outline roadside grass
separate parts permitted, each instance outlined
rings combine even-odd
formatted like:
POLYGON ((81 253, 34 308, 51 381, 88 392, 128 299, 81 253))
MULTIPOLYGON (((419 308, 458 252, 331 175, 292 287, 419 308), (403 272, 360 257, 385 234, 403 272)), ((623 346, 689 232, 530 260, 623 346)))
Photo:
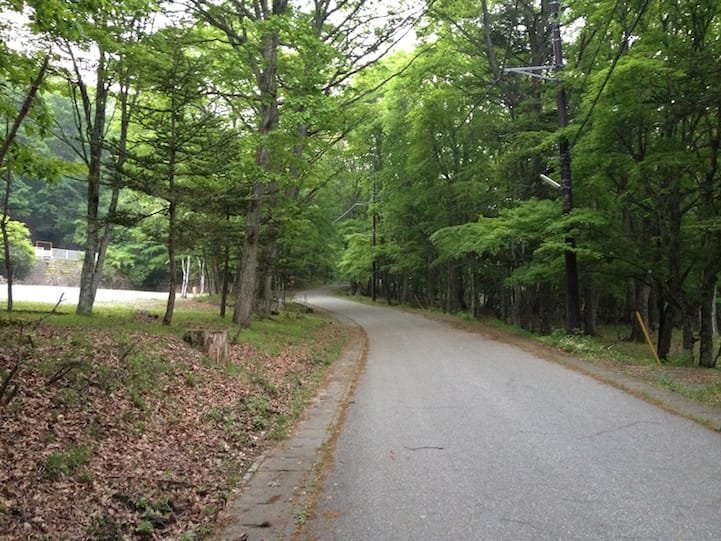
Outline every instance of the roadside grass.
POLYGON ((508 325, 493 318, 485 318, 477 323, 521 339, 538 342, 561 350, 589 363, 599 364, 628 376, 638 378, 654 386, 670 390, 688 398, 710 406, 721 407, 721 366, 711 369, 702 368, 690 362, 682 353, 680 331, 675 333, 671 352, 668 360, 659 365, 650 351, 646 343, 633 342, 626 339, 630 332, 628 326, 610 325, 600 327, 598 336, 570 335, 563 330, 557 330, 547 336, 539 336, 514 326, 508 325))
POLYGON ((231 332, 231 337, 234 342, 240 342, 249 344, 269 354, 278 354, 283 348, 301 343, 307 340, 308 334, 320 329, 328 321, 317 317, 300 317, 276 316, 271 318, 257 319, 249 329, 239 329, 231 332))
POLYGON ((245 470, 265 447, 286 437, 344 345, 348 333, 344 327, 294 305, 277 316, 255 320, 250 330, 241 330, 217 315, 217 307, 193 299, 178 304, 171 327, 161 325, 163 306, 141 310, 98 305, 91 316, 76 316, 73 307, 61 305, 49 316, 54 304, 16 303, 14 313, 0 312, 0 389, 16 363, 20 368, 0 395, 0 479, 0 539, 41 539, 45 530, 69 539, 199 539, 211 531, 217 515, 245 470), (186 328, 228 329, 231 355, 226 363, 215 363, 181 340, 186 328), (64 510, 68 497, 74 500, 72 509, 64 510))

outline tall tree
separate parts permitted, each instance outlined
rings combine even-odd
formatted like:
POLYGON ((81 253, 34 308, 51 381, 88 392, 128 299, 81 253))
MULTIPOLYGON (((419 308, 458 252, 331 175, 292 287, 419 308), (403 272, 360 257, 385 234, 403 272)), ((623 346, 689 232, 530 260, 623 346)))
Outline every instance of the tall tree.
POLYGON ((170 326, 173 317, 178 273, 178 254, 182 244, 181 213, 189 198, 196 195, 193 184, 198 179, 215 175, 228 167, 222 158, 228 139, 221 128, 219 115, 212 102, 207 97, 206 57, 197 47, 196 42, 202 43, 191 28, 166 28, 149 39, 147 46, 154 54, 143 57, 143 95, 135 116, 128 167, 125 172, 134 188, 164 201, 166 205, 167 227, 166 243, 169 266, 168 300, 163 323, 170 326))
MULTIPOLYGON (((85 249, 77 313, 85 315, 92 313, 96 292, 100 283, 108 245, 111 243, 120 186, 117 182, 111 182, 108 206, 104 216, 101 210, 101 199, 105 178, 104 161, 107 155, 110 108, 115 105, 127 106, 127 98, 122 96, 130 91, 128 80, 129 74, 123 67, 127 50, 147 28, 149 14, 154 6, 153 0, 109 0, 98 2, 69 3, 28 0, 33 28, 48 38, 65 58, 70 66, 65 75, 74 109, 75 133, 62 133, 61 137, 72 147, 86 167, 87 199, 85 222, 85 249), (119 89, 119 99, 113 99, 115 84, 119 89)), ((121 114, 128 114, 127 108, 121 114)))
MULTIPOLYGON (((330 95, 349 83, 352 77, 375 62, 392 48, 398 37, 398 28, 407 28, 414 15, 405 4, 379 12, 376 2, 351 0, 315 1, 308 11, 299 6, 293 10, 288 1, 234 3, 226 9, 202 0, 193 3, 206 21, 222 31, 230 45, 238 52, 251 68, 255 98, 250 104, 255 112, 255 120, 258 137, 256 160, 259 178, 253 181, 252 194, 246 214, 246 230, 236 282, 236 299, 234 321, 244 327, 250 324, 256 293, 261 228, 266 208, 274 208, 285 198, 292 200, 298 196, 302 165, 308 137, 328 133, 319 114, 330 95), (285 47, 279 48, 281 36, 285 47), (281 116, 280 97, 284 103, 281 116)), ((266 252, 267 267, 277 258, 277 236, 272 225, 266 252)))
MULTIPOLYGON (((12 103, 16 87, 20 81, 12 82, 12 77, 6 77, 12 83, 4 87, 9 88, 11 95, 2 97, 2 109, 6 127, 0 146, 0 170, 3 174, 5 185, 2 196, 2 216, 0 216, 0 231, 4 248, 4 255, 5 275, 7 282, 7 311, 11 312, 13 308, 13 291, 14 271, 9 228, 11 222, 10 209, 13 179, 13 169, 22 168, 26 166, 17 152, 17 164, 6 163, 23 124, 31 109, 42 84, 47 74, 51 55, 45 54, 32 78, 29 87, 23 96, 19 106, 15 108, 12 103)), ((5 53, 9 56, 17 56, 6 50, 5 53)), ((19 70, 21 78, 26 72, 19 70)), ((17 72, 10 75, 18 76, 17 72)), ((35 67, 30 62, 30 68, 35 67)), ((24 64, 28 62, 18 62, 24 64)))
POLYGON ((289 13, 288 0, 274 0, 270 3, 258 0, 250 2, 236 3, 227 11, 203 0, 198 0, 195 4, 202 15, 208 22, 223 32, 229 44, 251 68, 257 99, 255 110, 258 139, 255 160, 257 169, 245 215, 245 231, 236 281, 236 299, 232 320, 244 328, 250 327, 255 299, 261 227, 265 200, 268 190, 268 183, 274 178, 272 135, 278 126, 279 119, 278 72, 278 52, 280 44, 280 33, 284 19, 289 13))

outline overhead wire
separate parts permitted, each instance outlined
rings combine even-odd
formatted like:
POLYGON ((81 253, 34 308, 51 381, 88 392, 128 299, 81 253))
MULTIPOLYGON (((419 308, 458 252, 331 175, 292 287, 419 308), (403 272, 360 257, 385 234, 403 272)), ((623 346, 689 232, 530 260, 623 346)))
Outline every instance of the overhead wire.
POLYGON ((601 49, 604 44, 609 29, 617 10, 619 7, 622 0, 616 0, 613 8, 605 23, 602 36, 598 43, 590 62, 583 81, 585 88, 585 84, 592 71, 599 53, 601 49))
POLYGON ((619 49, 614 57, 610 67, 592 102, 586 114, 571 143, 572 146, 576 144, 589 120, 595 108, 599 101, 601 96, 613 73, 617 64, 622 56, 626 51, 628 47, 628 42, 636 27, 645 13, 650 3, 650 0, 645 0, 638 12, 631 26, 625 31, 625 35, 619 49))

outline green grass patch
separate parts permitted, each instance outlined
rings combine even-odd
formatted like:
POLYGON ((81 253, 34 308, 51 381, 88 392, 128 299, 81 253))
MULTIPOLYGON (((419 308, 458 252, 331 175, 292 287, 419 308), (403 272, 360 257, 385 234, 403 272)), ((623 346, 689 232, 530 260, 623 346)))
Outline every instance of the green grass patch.
POLYGON ((277 355, 289 346, 295 345, 306 342, 309 336, 327 324, 328 321, 317 316, 310 315, 305 317, 291 318, 279 316, 254 321, 250 329, 236 330, 231 331, 231 339, 237 343, 246 343, 253 346, 261 352, 272 355, 277 355))
POLYGON ((537 340, 567 352, 588 360, 594 360, 612 358, 618 360, 628 361, 633 359, 626 354, 614 348, 615 344, 605 343, 597 338, 585 335, 570 335, 562 330, 556 330, 551 335, 539 337, 535 337, 537 340))
POLYGON ((89 460, 93 452, 91 447, 86 445, 79 445, 64 451, 57 451, 50 454, 47 458, 45 464, 45 475, 50 479, 57 479, 77 473, 89 460))
POLYGON ((662 370, 657 372, 656 381, 658 385, 693 400, 715 407, 721 407, 721 382, 697 383, 693 383, 685 382, 662 370))

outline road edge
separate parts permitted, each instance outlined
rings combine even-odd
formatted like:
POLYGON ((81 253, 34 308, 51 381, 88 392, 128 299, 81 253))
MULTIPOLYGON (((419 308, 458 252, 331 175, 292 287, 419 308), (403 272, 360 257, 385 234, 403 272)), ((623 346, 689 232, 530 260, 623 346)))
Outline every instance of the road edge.
POLYGON ((583 360, 568 353, 538 341, 527 339, 484 326, 479 320, 472 326, 444 315, 422 312, 415 312, 425 318, 444 323, 456 329, 475 334, 480 334, 488 338, 520 349, 546 361, 555 363, 588 376, 656 406, 668 412, 693 421, 715 432, 721 432, 721 410, 685 397, 670 390, 662 389, 644 381, 583 360))
POLYGON ((357 381, 364 368, 368 346, 368 338, 361 326, 349 321, 339 323, 348 327, 349 334, 343 349, 326 376, 325 381, 311 401, 289 438, 260 456, 247 471, 238 488, 235 499, 231 500, 222 514, 216 532, 212 538, 224 541, 284 541, 293 539, 304 523, 312 506, 315 489, 321 477, 343 420, 348 402, 357 381))

